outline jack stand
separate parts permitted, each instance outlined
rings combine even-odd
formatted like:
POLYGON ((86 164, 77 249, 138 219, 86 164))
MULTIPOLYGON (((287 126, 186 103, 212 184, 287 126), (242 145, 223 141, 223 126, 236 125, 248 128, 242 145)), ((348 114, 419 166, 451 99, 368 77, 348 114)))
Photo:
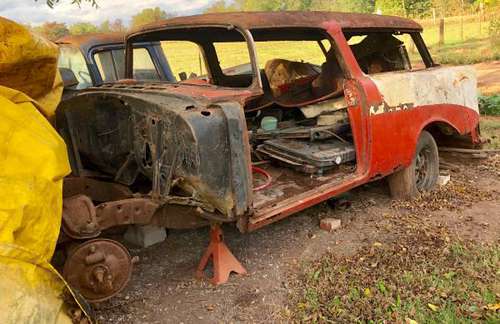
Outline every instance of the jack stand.
POLYGON ((208 247, 201 259, 196 272, 196 277, 200 279, 205 277, 204 272, 211 256, 212 260, 214 276, 209 279, 212 284, 217 285, 227 282, 230 274, 232 272, 239 274, 247 274, 246 270, 231 252, 223 240, 223 234, 220 225, 216 224, 211 226, 210 233, 210 242, 208 247))

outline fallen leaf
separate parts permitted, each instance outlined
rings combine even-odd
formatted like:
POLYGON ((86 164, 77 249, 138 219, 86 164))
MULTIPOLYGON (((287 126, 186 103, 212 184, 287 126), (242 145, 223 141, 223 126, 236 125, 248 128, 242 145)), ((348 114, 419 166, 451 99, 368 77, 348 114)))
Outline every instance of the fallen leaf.
POLYGON ((427 305, 432 311, 436 312, 439 308, 439 307, 433 304, 429 303, 427 305))
POLYGON ((370 289, 369 288, 365 288, 364 291, 364 295, 369 298, 372 297, 372 294, 370 289))
POLYGON ((405 323, 408 324, 418 324, 418 323, 417 321, 407 317, 406 319, 405 317, 405 323))
POLYGON ((495 303, 497 304, 488 304, 486 307, 486 309, 494 311, 500 310, 500 303, 495 303))

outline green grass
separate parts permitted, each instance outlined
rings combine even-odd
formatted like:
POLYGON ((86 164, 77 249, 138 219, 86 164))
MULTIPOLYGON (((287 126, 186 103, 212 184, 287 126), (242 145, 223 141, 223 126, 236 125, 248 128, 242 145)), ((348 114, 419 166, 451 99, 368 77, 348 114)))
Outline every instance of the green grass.
POLYGON ((500 259, 500 245, 496 244, 489 246, 461 242, 449 243, 438 235, 416 231, 394 243, 375 248, 370 246, 351 257, 338 257, 333 254, 326 255, 319 260, 305 265, 303 272, 292 284, 289 307, 283 313, 284 319, 299 322, 318 322, 382 323, 383 321, 398 323, 444 323, 499 323, 500 314, 493 310, 498 300, 500 276, 498 270, 500 259))

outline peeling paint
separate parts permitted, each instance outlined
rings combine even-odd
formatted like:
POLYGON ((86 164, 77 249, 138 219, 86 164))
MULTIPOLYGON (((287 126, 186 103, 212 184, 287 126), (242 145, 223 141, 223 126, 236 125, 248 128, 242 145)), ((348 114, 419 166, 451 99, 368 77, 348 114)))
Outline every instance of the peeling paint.
POLYGON ((391 72, 375 74, 369 76, 374 82, 383 96, 384 103, 377 107, 374 106, 370 107, 370 114, 377 114, 408 109, 419 106, 439 104, 454 104, 464 106, 478 112, 477 89, 477 83, 475 71, 472 66, 458 66, 456 67, 437 67, 424 70, 397 72, 391 72))

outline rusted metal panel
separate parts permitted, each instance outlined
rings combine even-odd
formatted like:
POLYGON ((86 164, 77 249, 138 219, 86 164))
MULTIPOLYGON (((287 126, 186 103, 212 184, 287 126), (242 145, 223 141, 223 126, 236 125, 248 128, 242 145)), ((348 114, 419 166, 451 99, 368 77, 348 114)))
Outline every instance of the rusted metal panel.
POLYGON ((63 197, 69 197, 80 194, 90 197, 93 201, 102 202, 118 200, 132 197, 132 191, 126 186, 113 182, 99 180, 88 177, 80 176, 82 177, 68 177, 64 179, 63 192, 63 197))
POLYGON ((128 199, 115 201, 100 204, 96 208, 96 215, 100 230, 108 229, 115 226, 129 224, 149 224, 159 205, 150 199, 144 198, 132 198, 128 199))
POLYGON ((59 45, 64 44, 70 44, 81 49, 82 53, 89 53, 90 49, 97 46, 101 46, 115 44, 124 44, 125 40, 125 33, 89 33, 91 34, 77 35, 72 35, 61 37, 54 42, 59 45))
POLYGON ((400 17, 353 13, 331 12, 300 12, 283 11, 279 12, 246 12, 218 13, 181 17, 177 17, 151 24, 139 27, 132 31, 131 35, 163 28, 182 26, 205 25, 232 25, 237 26, 243 29, 256 29, 278 27, 290 27, 323 28, 324 24, 328 22, 335 22, 343 29, 399 29, 421 31, 422 27, 417 23, 412 20, 400 17))
POLYGON ((87 239, 96 237, 100 235, 101 231, 98 224, 94 205, 90 199, 90 198, 84 195, 77 195, 69 198, 65 198, 63 202, 62 231, 68 236, 74 239, 87 239))

